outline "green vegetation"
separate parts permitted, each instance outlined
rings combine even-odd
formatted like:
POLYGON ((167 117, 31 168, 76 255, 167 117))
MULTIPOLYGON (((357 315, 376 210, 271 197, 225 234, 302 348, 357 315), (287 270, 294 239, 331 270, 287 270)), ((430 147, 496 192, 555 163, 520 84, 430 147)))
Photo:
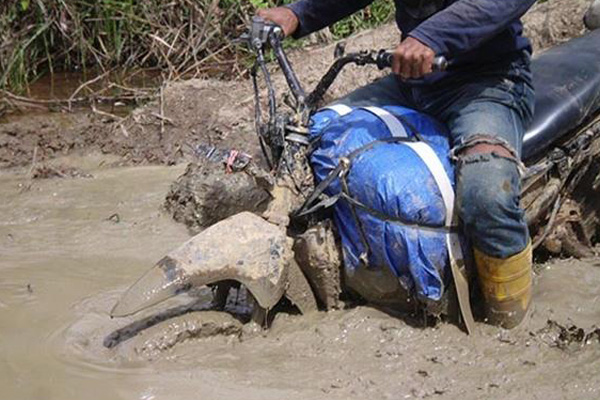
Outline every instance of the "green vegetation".
MULTIPOLYGON (((257 8, 285 4, 290 0, 176 0, 167 2, 159 0, 11 0, 0 3, 0 88, 19 90, 43 73, 57 71, 74 71, 90 69, 97 73, 116 68, 156 67, 165 72, 165 76, 198 75, 226 76, 243 68, 245 53, 231 44, 231 39, 238 35, 257 8)), ((358 30, 375 26, 390 20, 393 12, 393 1, 378 0, 367 9, 336 24, 331 30, 334 38, 345 37, 358 30)))
POLYGON ((394 5, 392 1, 377 0, 364 10, 349 17, 335 24, 331 29, 333 35, 335 39, 340 39, 348 36, 355 32, 365 29, 376 27, 393 19, 394 11, 394 5))

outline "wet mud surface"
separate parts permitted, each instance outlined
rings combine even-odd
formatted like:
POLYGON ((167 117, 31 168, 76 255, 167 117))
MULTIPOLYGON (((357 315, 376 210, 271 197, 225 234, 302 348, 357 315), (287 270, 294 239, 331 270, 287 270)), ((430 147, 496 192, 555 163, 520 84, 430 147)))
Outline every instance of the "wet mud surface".
MULTIPOLYGON (((509 332, 478 323, 476 335, 469 337, 452 324, 442 322, 426 328, 383 310, 365 306, 303 315, 276 314, 268 332, 238 316, 247 313, 244 291, 229 309, 238 317, 208 309, 209 289, 178 297, 131 317, 110 319, 109 313, 125 289, 166 254, 189 238, 190 231, 160 210, 172 183, 185 172, 185 165, 165 166, 190 160, 193 143, 207 143, 241 149, 258 157, 252 122, 252 99, 248 82, 178 82, 165 89, 165 112, 161 117, 159 103, 150 103, 119 122, 89 113, 12 116, 0 123, 0 168, 0 193, 0 399, 176 399, 200 397, 204 399, 470 399, 589 399, 600 398, 600 258, 553 260, 537 266, 533 311, 520 328, 509 332)), ((311 87, 332 60, 333 46, 298 51, 291 58, 305 82, 311 87), (310 56, 311 63, 300 62, 310 56)), ((392 25, 354 37, 347 50, 390 47, 398 41, 398 33, 392 25)), ((374 69, 349 69, 333 88, 333 98, 382 74, 374 69)), ((329 308, 344 307, 332 300, 339 289, 335 284, 319 300, 329 308)), ((208 210, 192 231, 199 230, 218 210, 208 210)), ((329 279, 330 265, 321 265, 324 278, 329 279)), ((204 189, 218 188, 219 176, 204 189)), ((541 48, 554 42, 534 40, 541 48)))
POLYGON ((533 311, 521 328, 508 332, 478 323, 476 336, 468 337, 454 325, 442 322, 426 329, 377 309, 364 306, 351 309, 295 315, 278 313, 269 332, 228 315, 206 310, 208 290, 181 296, 132 317, 110 319, 109 312, 125 288, 160 258, 188 238, 187 230, 158 211, 170 184, 184 167, 109 168, 103 157, 59 161, 90 172, 95 178, 34 180, 28 190, 21 189, 28 180, 26 169, 0 173, 1 195, 0 264, 0 397, 14 399, 58 399, 86 397, 92 399, 177 399, 200 395, 207 399, 250 399, 447 398, 568 399, 597 398, 600 390, 600 346, 597 325, 600 320, 600 259, 557 260, 537 266, 533 311))

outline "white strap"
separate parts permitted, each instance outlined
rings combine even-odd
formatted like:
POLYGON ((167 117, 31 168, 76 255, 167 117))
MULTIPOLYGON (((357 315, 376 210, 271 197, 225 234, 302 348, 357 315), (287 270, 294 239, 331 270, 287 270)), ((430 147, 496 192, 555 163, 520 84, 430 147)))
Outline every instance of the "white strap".
MULTIPOLYGON (((402 142, 402 144, 407 146, 413 150, 421 159, 426 165, 433 177, 440 191, 446 209, 445 224, 446 227, 451 227, 453 223, 455 197, 451 182, 438 156, 428 144, 424 142, 402 142)), ((393 137, 407 137, 407 133, 401 122, 392 114, 383 108, 375 107, 364 107, 363 109, 374 114, 381 119, 387 127, 393 137)))
MULTIPOLYGON (((465 263, 459 237, 457 233, 449 231, 446 235, 446 243, 452 275, 454 280, 462 316, 468 333, 474 332, 474 320, 471 309, 468 283, 464 271, 465 263)), ((427 166, 435 181, 442 196, 446 210, 445 225, 449 227, 457 225, 457 219, 454 211, 455 195, 450 180, 437 155, 427 143, 422 142, 406 143, 402 143, 411 148, 422 160, 427 166)))
POLYGON ((335 112, 340 116, 344 116, 352 111, 352 108, 346 105, 342 104, 335 104, 323 108, 322 110, 331 110, 335 112))
MULTIPOLYGON (((445 221, 445 226, 450 228, 453 224, 454 208, 455 197, 451 182, 447 175, 443 166, 437 155, 427 143, 423 142, 401 142, 413 150, 418 155, 428 168, 434 179, 440 191, 445 207, 446 212, 445 221)), ((373 107, 364 107, 363 109, 372 113, 381 119, 387 127, 393 137, 407 137, 406 131, 403 125, 395 116, 383 108, 373 107)))
POLYGON ((445 223, 446 227, 451 227, 454 221, 453 221, 455 197, 453 188, 450 180, 442 164, 437 155, 427 143, 423 142, 403 142, 402 144, 407 146, 413 150, 421 159, 425 164, 432 175, 440 191, 446 210, 445 223))
POLYGON ((392 114, 386 110, 382 108, 376 107, 363 107, 362 109, 367 111, 375 115, 382 120, 389 130, 392 136, 397 137, 408 137, 407 133, 404 127, 400 121, 392 114))
POLYGON ((448 250, 450 265, 458 300, 459 308, 468 334, 471 334, 475 332, 475 323, 470 304, 469 283, 466 276, 465 262, 458 234, 454 233, 448 233, 446 240, 448 250))
MULTIPOLYGON (((438 156, 426 142, 401 142, 416 153, 426 165, 432 175, 441 194, 445 207, 445 226, 449 228, 457 225, 457 218, 454 212, 455 194, 450 180, 438 156)), ((464 272, 465 262, 458 234, 449 230, 446 236, 446 242, 451 270, 455 285, 460 309, 468 333, 473 333, 475 324, 470 305, 469 285, 464 272)), ((366 107, 364 109, 378 116, 386 125, 394 137, 407 137, 406 131, 398 119, 384 109, 373 107, 366 107)))

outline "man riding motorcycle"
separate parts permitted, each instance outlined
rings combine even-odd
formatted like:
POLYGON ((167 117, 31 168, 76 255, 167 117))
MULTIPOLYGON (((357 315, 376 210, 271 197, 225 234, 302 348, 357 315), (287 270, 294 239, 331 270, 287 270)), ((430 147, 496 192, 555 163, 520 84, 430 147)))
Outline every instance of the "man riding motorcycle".
MULTIPOLYGON (((392 105, 400 105, 430 114, 447 125, 451 133, 452 153, 457 165, 457 207, 465 233, 473 245, 475 262, 484 299, 487 319, 493 324, 512 329, 521 322, 530 306, 532 281, 532 253, 528 229, 519 203, 522 139, 533 115, 534 97, 530 67, 531 44, 522 34, 521 16, 534 4, 536 0, 395 0, 397 24, 403 34, 401 42, 394 51, 392 74, 351 93, 338 102, 352 107, 392 105), (432 73, 433 59, 442 54, 452 64, 446 71, 432 73)), ((258 15, 281 26, 285 34, 298 38, 325 27, 369 5, 373 0, 300 0, 287 6, 261 10, 258 15)))

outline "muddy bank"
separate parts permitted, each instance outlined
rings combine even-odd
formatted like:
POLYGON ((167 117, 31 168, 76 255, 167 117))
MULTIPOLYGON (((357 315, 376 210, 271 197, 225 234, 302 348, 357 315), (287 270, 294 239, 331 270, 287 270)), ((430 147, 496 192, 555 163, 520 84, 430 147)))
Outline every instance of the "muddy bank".
MULTIPOLYGON (((191 80, 169 83, 164 90, 161 99, 137 109, 128 117, 122 118, 119 110, 114 110, 114 117, 83 111, 72 114, 62 114, 14 115, 4 119, 0 125, 0 167, 26 165, 31 163, 36 146, 38 161, 76 152, 82 153, 96 151, 121 156, 125 164, 172 164, 193 159, 191 146, 199 142, 243 150, 252 155, 259 156, 259 148, 254 135, 252 93, 250 81, 213 81, 191 80)), ((583 16, 589 5, 590 0, 552 0, 535 6, 524 18, 527 34, 538 51, 584 33, 583 16)), ((315 46, 293 51, 290 58, 302 82, 311 89, 333 60, 334 44, 324 46, 315 46)), ((347 50, 391 48, 398 43, 399 33, 393 23, 353 36, 347 40, 347 50)), ((329 99, 337 98, 357 87, 366 84, 382 74, 374 68, 351 67, 346 69, 330 92, 329 99)), ((281 74, 276 73, 275 82, 280 92, 285 88, 281 74)))
POLYGON ((94 143, 87 137, 86 133, 97 127, 98 122, 93 115, 86 113, 69 114, 65 113, 31 113, 26 116, 19 117, 15 116, 0 122, 0 167, 6 167, 21 166, 62 156, 77 151, 91 151, 94 143))
MULTIPOLYGON (((126 118, 95 114, 87 111, 81 111, 71 114, 35 114, 13 115, 5 118, 0 125, 0 168, 27 165, 32 162, 34 150, 37 146, 37 161, 43 161, 57 156, 76 152, 82 154, 92 151, 121 156, 124 164, 164 164, 169 165, 193 159, 193 147, 195 143, 212 144, 227 148, 236 148, 258 157, 260 153, 254 130, 253 96, 250 81, 190 80, 170 83, 165 87, 161 99, 136 109, 126 118)), ((308 87, 312 87, 333 59, 333 44, 325 47, 299 50, 290 57, 299 75, 308 87), (305 63, 308 56, 312 62, 305 63)), ((388 47, 398 40, 398 32, 393 26, 386 26, 377 30, 365 32, 354 37, 349 42, 349 50, 388 47)), ((332 95, 336 97, 370 81, 380 74, 375 68, 348 70, 333 89, 332 95)), ((285 89, 282 74, 276 74, 275 83, 281 92, 285 89)))
POLYGON ((537 4, 524 16, 523 21, 525 29, 525 34, 531 41, 535 51, 542 51, 585 33, 586 29, 583 19, 586 12, 590 6, 592 0, 555 0, 537 4))

